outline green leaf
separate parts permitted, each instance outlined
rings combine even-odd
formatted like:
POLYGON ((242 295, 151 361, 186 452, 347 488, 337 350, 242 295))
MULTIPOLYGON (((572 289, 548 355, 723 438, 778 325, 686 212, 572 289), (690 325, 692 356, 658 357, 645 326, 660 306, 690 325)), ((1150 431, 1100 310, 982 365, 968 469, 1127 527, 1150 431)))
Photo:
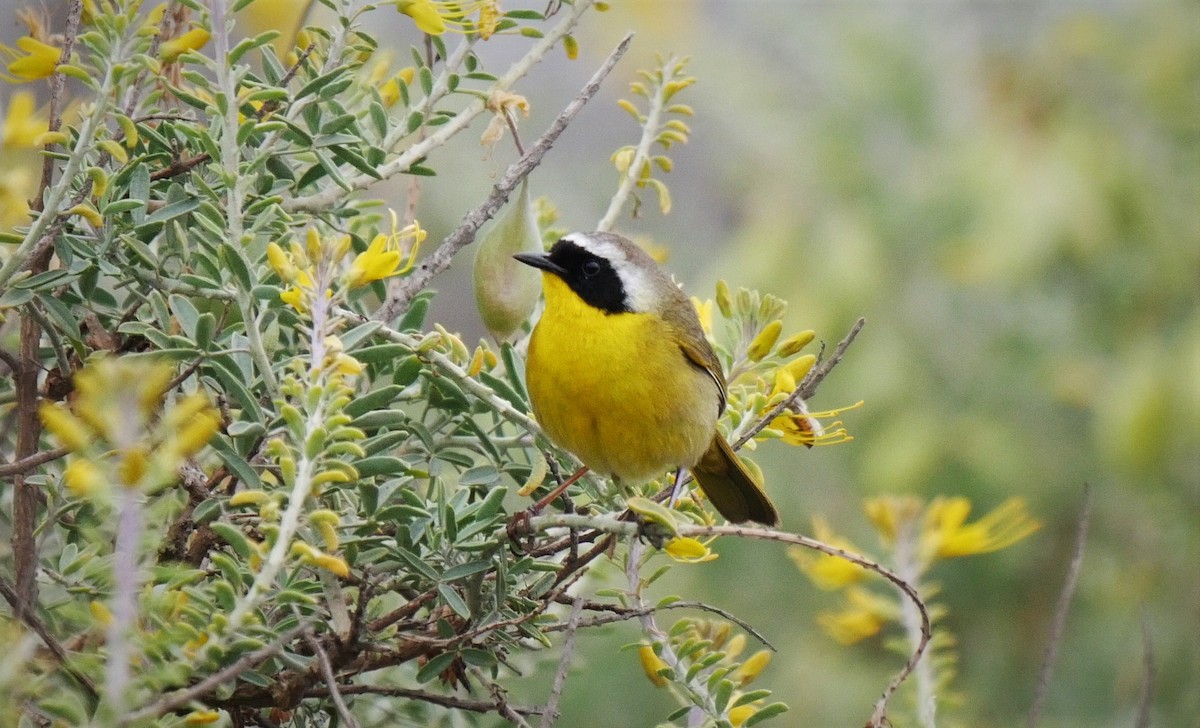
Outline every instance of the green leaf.
POLYGON ((777 715, 785 712, 790 709, 785 703, 779 702, 767 705, 752 715, 743 725, 746 728, 750 727, 777 715))
POLYGON ((471 615, 470 609, 466 603, 454 588, 446 584, 439 584, 437 588, 439 595, 446 604, 457 614, 465 619, 469 619, 471 615))
POLYGON ((262 489, 262 484, 257 472, 226 442, 224 438, 218 435, 209 441, 209 446, 213 448, 224 463, 239 479, 247 489, 262 489))
POLYGON ((247 539, 240 529, 230 524, 220 521, 216 521, 209 525, 212 531, 233 548, 236 553, 244 559, 250 559, 252 552, 252 547, 247 539))
POLYGON ((164 223, 169 220, 191 213, 201 206, 202 200, 197 197, 188 197, 168 204, 151 214, 147 216, 142 225, 150 225, 160 223, 164 223))
POLYGON ((353 354, 354 358, 366 364, 372 364, 394 360, 409 356, 412 351, 409 347, 399 344, 380 344, 357 349, 353 354))
POLYGON ((358 460, 353 463, 361 479, 382 475, 401 474, 409 472, 409 466, 399 458, 391 456, 374 456, 358 460))
POLYGON ((346 405, 343 410, 348 416, 357 417, 368 412, 382 408, 390 404, 405 387, 397 385, 389 385, 370 392, 354 400, 346 405))
POLYGON ((254 282, 250 272, 249 265, 242 252, 237 241, 232 241, 221 246, 219 250, 220 259, 228 268, 234 279, 243 290, 248 291, 252 288, 254 282))
POLYGON ((457 656, 455 652, 444 652, 432 658, 421 667, 417 674, 417 681, 420 683, 426 683, 434 679, 452 665, 457 656))
POLYGON ((452 582, 470 576, 484 572, 490 569, 492 565, 490 561, 476 561, 458 565, 446 570, 442 575, 443 582, 452 582))
POLYGON ((178 322, 182 331, 190 338, 194 340, 196 336, 197 323, 199 316, 199 312, 191 301, 179 294, 171 294, 168 298, 168 303, 178 322))

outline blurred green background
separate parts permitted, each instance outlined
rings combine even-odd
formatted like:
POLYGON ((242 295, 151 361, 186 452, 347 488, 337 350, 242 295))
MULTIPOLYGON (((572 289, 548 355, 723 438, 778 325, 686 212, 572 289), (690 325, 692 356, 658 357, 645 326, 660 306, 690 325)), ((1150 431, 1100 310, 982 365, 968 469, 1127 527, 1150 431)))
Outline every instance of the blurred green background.
MULTIPOLYGON (((716 278, 782 296, 791 303, 787 330, 811 328, 833 345, 860 314, 868 326, 812 403, 820 409, 866 399, 865 408, 845 415, 854 443, 805 451, 772 443, 757 452, 788 528, 808 533, 818 512, 864 549, 878 549, 860 506, 864 497, 883 493, 968 496, 980 515, 1012 495, 1023 496, 1045 528, 1007 551, 941 563, 933 574, 948 612, 942 622, 960 641, 956 702, 941 709, 942 726, 1023 726, 1070 555, 1085 481, 1094 487, 1094 511, 1083 569, 1041 723, 1042 727, 1133 726, 1143 675, 1142 613, 1149 623, 1155 658, 1153 726, 1200 726, 1200 107, 1200 10, 1194 2, 675 2, 613 3, 580 32, 581 59, 543 69, 518 88, 535 106, 525 134, 537 135, 627 29, 638 31, 633 51, 532 178, 536 193, 553 195, 567 228, 587 229, 600 218, 616 180, 607 155, 637 138, 635 125, 613 102, 656 51, 690 55, 698 83, 679 98, 696 108, 691 143, 672 151, 674 211, 664 219, 648 198, 642 218, 617 228, 670 248, 670 266, 694 296, 711 297, 716 278)), ((900 660, 877 640, 843 648, 817 629, 812 617, 838 600, 812 586, 778 548, 760 543, 720 543, 718 562, 675 569, 653 595, 676 593, 727 608, 759 627, 781 650, 759 681, 793 708, 771 725, 861 726, 900 660)), ((653 725, 675 707, 618 647, 639 638, 631 623, 581 635, 579 671, 566 685, 563 726, 653 725)), ((477 332, 463 264, 442 280, 438 319, 464 331, 477 332)), ((458 177, 422 197, 451 225, 464 208, 458 177)), ((552 653, 514 688, 530 701, 542 700, 557 658, 552 653)), ((462 156, 493 174, 510 156, 483 162, 477 147, 462 156)))
MULTIPOLYGON (((832 346, 861 314, 868 326, 812 403, 817 409, 867 401, 844 418, 856 441, 809 451, 771 443, 756 453, 788 529, 808 533, 816 513, 865 550, 878 546, 860 507, 864 497, 881 494, 963 495, 980 515, 1012 495, 1022 496, 1045 526, 1006 551, 941 563, 933 574, 948 612, 940 623, 958 638, 959 672, 941 726, 1023 726, 1070 554, 1085 481, 1093 486, 1095 507, 1083 568, 1041 726, 1133 726, 1143 682, 1142 618, 1149 624, 1155 660, 1153 723, 1157 726, 1200 726, 1200 87, 1200 7, 1192 0, 1028 0, 1024 2, 859 2, 776 0, 628 0, 589 18, 578 34, 580 59, 553 57, 516 88, 534 105, 523 136, 538 135, 628 29, 638 31, 632 51, 531 177, 535 194, 551 195, 566 229, 591 229, 617 184, 608 155, 640 132, 615 101, 658 51, 689 55, 697 83, 678 99, 695 107, 690 144, 672 149, 673 213, 663 218, 649 197, 639 220, 624 219, 617 230, 668 247, 671 268, 694 296, 711 297, 716 279, 778 295, 791 303, 786 331, 812 328, 832 346)), ((878 640, 838 646, 815 626, 814 614, 837 606, 836 596, 816 590, 776 545, 722 541, 716 563, 678 567, 653 589, 652 597, 676 593, 731 610, 760 629, 781 650, 758 681, 793 707, 771 726, 860 726, 901 660, 878 640)), ((620 646, 640 638, 630 623, 582 633, 560 726, 653 726, 675 707, 620 646)), ((488 157, 472 136, 432 159, 441 176, 424 181, 417 213, 436 241, 484 194, 514 153, 504 142, 488 157)), ((469 292, 469 252, 437 285, 434 319, 473 338, 483 335, 469 292)), ((550 650, 510 687, 523 702, 544 701, 559 654, 550 650)), ((417 39, 411 24, 384 8, 375 29, 402 52, 417 39)), ((520 53, 526 42, 497 36, 480 48, 489 67, 502 67, 520 53)), ((380 195, 402 210, 407 179, 379 188, 380 195)), ((9 7, 0 10, 7 39, 19 34, 9 7)))

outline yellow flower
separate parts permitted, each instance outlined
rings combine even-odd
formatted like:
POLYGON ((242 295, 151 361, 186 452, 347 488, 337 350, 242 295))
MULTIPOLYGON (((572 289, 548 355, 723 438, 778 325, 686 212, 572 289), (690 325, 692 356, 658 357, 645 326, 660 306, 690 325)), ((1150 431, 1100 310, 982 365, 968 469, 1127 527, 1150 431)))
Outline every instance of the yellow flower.
MULTIPOLYGON (((786 444, 807 446, 840 444, 854 439, 842 425, 842 421, 835 421, 827 425, 822 424, 819 420, 837 418, 841 413, 863 406, 863 400, 852 405, 821 412, 806 412, 803 402, 799 402, 799 412, 781 414, 772 420, 770 427, 783 431, 783 440, 786 444)), ((787 381, 780 382, 776 383, 786 386, 787 381)), ((801 356, 798 361, 806 358, 801 356)))
POLYGON ((401 94, 401 85, 407 86, 411 84, 415 76, 415 70, 412 66, 402 69, 389 78, 380 83, 378 87, 382 101, 385 107, 391 108, 400 98, 401 94))
POLYGON ((61 57, 61 49, 30 36, 23 36, 16 41, 17 48, 24 53, 0 43, 0 54, 13 60, 7 65, 7 70, 12 76, 5 79, 11 82, 34 81, 53 75, 61 57))
POLYGON ((651 645, 647 644, 642 644, 639 649, 639 657, 641 665, 648 679, 657 687, 665 687, 668 683, 668 679, 659 673, 664 670, 669 670, 669 666, 656 654, 651 645))
POLYGON ((709 549, 707 544, 694 538, 686 537, 676 537, 667 542, 664 549, 673 560, 682 563, 702 563, 718 559, 718 554, 714 553, 709 549))
POLYGON ((731 725, 737 728, 741 726, 758 711, 761 705, 757 703, 751 703, 738 706, 731 709, 728 714, 728 718, 731 725))
POLYGON ((92 437, 87 427, 64 407, 48 401, 43 401, 39 408, 39 415, 44 427, 55 436, 62 445, 69 450, 76 451, 87 448, 91 443, 92 437))
POLYGON ((782 321, 777 319, 772 321, 760 330, 748 347, 746 354, 751 361, 760 361, 772 350, 782 331, 782 321))
POLYGON ((184 53, 190 51, 197 51, 207 44, 210 37, 209 31, 203 28, 197 27, 190 30, 175 38, 161 44, 159 53, 161 60, 167 63, 173 63, 184 53))
POLYGON ((845 608, 838 612, 823 612, 817 615, 817 624, 836 641, 847 646, 878 634, 887 620, 895 617, 895 606, 884 598, 860 587, 852 587, 846 591, 847 603, 845 608))
POLYGON ((497 0, 476 0, 472 3, 459 0, 397 0, 397 8, 399 12, 412 18, 415 24, 422 32, 432 35, 440 35, 448 31, 462 33, 478 33, 483 40, 487 40, 495 31, 499 15, 499 4, 497 0), (477 21, 468 18, 477 11, 480 15, 477 21))
POLYGON ((424 239, 426 234, 417 221, 398 230, 397 216, 393 210, 390 235, 380 234, 375 236, 367 250, 357 255, 342 279, 343 285, 348 288, 355 288, 377 280, 408 272, 413 267, 420 244, 424 239), (402 250, 408 246, 406 261, 402 250))
POLYGON ((29 206, 27 200, 34 195, 36 188, 36 181, 30 169, 23 166, 14 166, 0 170, 0 230, 7 230, 28 220, 29 206))
POLYGON ((0 130, 0 145, 5 149, 35 148, 34 141, 48 130, 48 120, 36 112, 34 95, 27 91, 18 91, 12 94, 0 130))
POLYGON ((911 522, 923 508, 920 500, 911 496, 881 496, 876 498, 867 499, 864 503, 864 510, 868 518, 876 528, 884 545, 889 546, 895 543, 897 536, 904 524, 911 522))
POLYGON ((63 482, 72 495, 78 498, 85 498, 95 493, 104 487, 107 483, 103 473, 95 464, 86 459, 78 459, 71 462, 63 472, 63 482))
POLYGON ((309 309, 308 295, 313 291, 314 284, 308 270, 297 270, 294 280, 295 285, 280 294, 280 299, 291 306, 296 310, 303 313, 309 309))
POLYGON ((389 277, 395 274, 400 264, 401 258, 400 252, 389 245, 391 236, 380 234, 373 239, 367 250, 357 256, 353 262, 346 278, 346 285, 351 288, 358 287, 374 281, 389 277))
POLYGON ((184 717, 184 724, 190 726, 214 724, 220 719, 222 713, 212 710, 196 710, 184 717))
POLYGON ((971 502, 965 497, 944 498, 938 497, 926 509, 921 538, 921 554, 928 559, 948 558, 993 552, 1005 548, 1030 535, 1041 527, 1041 523, 1030 517, 1024 499, 1012 497, 974 523, 965 523, 971 508, 971 502))
MULTIPOLYGON (((796 546, 788 548, 788 555, 817 587, 827 590, 836 590, 865 578, 868 574, 861 566, 842 558, 817 552, 796 546)), ((860 553, 856 546, 846 539, 836 535, 827 521, 822 516, 813 516, 814 538, 831 546, 853 553, 860 553)))

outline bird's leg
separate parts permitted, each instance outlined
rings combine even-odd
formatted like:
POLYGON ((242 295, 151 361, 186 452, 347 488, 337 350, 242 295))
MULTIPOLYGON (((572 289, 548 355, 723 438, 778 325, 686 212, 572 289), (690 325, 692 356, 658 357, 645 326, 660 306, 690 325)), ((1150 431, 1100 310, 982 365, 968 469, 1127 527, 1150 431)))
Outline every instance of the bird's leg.
POLYGON ((685 478, 686 470, 681 467, 677 469, 674 484, 672 488, 671 495, 667 505, 667 508, 674 509, 676 503, 681 494, 683 482, 685 478))
POLYGON ((564 482, 534 504, 529 510, 536 514, 563 494, 567 488, 579 480, 588 470, 588 466, 582 466, 564 482))

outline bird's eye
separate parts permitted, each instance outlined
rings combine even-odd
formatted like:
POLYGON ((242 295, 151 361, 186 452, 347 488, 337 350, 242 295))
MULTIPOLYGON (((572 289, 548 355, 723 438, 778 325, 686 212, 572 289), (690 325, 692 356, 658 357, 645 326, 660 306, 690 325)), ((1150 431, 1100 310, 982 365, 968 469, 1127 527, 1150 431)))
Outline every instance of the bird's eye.
POLYGON ((583 264, 582 269, 583 274, 587 277, 592 277, 599 273, 601 269, 600 263, 594 260, 589 260, 583 264))

